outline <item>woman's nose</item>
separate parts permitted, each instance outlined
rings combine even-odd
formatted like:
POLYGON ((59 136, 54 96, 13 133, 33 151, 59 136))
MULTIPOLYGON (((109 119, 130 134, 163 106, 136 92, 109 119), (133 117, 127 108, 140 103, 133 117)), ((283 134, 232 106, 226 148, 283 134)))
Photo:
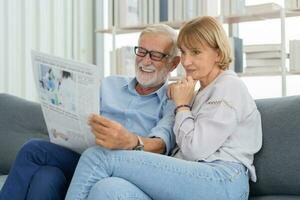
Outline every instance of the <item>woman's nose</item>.
POLYGON ((191 64, 191 60, 190 56, 186 55, 182 56, 181 57, 181 62, 183 66, 187 66, 191 64))

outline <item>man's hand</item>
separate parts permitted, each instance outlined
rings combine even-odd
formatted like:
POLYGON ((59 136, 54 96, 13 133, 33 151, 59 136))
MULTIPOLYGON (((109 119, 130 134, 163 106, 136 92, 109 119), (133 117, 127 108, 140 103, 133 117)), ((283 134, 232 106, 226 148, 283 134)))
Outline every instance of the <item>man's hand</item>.
POLYGON ((119 123, 108 119, 102 116, 96 114, 92 114, 89 119, 89 124, 93 133, 95 136, 96 144, 109 149, 132 149, 137 145, 138 141, 137 136, 130 132, 119 123))

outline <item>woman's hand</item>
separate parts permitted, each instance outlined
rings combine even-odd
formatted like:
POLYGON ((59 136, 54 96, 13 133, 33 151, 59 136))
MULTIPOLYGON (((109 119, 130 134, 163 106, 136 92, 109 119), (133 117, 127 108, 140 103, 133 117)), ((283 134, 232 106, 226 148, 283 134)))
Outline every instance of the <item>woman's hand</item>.
POLYGON ((170 84, 168 90, 168 97, 174 101, 176 105, 176 106, 183 105, 189 105, 191 102, 194 96, 194 92, 196 83, 196 81, 192 79, 193 78, 189 76, 185 79, 183 79, 175 83, 170 84))

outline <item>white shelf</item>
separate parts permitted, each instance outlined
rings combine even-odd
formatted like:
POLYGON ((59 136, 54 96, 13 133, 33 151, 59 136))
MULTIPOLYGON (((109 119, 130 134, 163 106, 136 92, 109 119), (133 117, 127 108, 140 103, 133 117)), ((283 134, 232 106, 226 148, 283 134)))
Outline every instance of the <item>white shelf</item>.
MULTIPOLYGON (((230 16, 225 16, 224 19, 224 23, 228 23, 228 24, 245 22, 258 21, 266 20, 271 19, 278 19, 280 18, 281 6, 277 4, 273 3, 270 3, 266 4, 251 6, 246 6, 246 8, 246 14, 242 15, 230 16), (268 8, 270 9, 264 9, 264 7, 268 8), (251 8, 251 10, 247 12, 247 10, 250 10, 249 8, 251 8), (254 12, 252 10, 258 10, 254 12)), ((300 10, 286 10, 285 12, 285 16, 288 17, 300 16, 300 10)))
POLYGON ((273 72, 267 72, 261 71, 263 72, 250 72, 238 73, 237 72, 238 76, 243 77, 260 76, 281 76, 282 74, 283 73, 279 71, 273 72))
MULTIPOLYGON (((252 72, 238 73, 237 72, 238 76, 243 77, 258 76, 282 76, 282 72, 280 71, 276 71, 278 72, 252 72)), ((298 71, 292 71, 286 72, 286 75, 295 75, 300 74, 300 70, 298 71)))

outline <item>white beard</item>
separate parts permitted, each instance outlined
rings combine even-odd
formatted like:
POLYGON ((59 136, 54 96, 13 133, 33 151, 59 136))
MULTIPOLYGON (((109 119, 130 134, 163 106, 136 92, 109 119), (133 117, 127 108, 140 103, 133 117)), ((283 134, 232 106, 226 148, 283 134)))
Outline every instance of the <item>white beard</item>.
POLYGON ((145 66, 141 64, 139 64, 136 68, 136 78, 138 82, 141 86, 145 88, 154 87, 162 84, 166 82, 168 78, 169 72, 170 71, 166 68, 168 67, 164 67, 159 71, 157 70, 155 66, 151 65, 145 66))

